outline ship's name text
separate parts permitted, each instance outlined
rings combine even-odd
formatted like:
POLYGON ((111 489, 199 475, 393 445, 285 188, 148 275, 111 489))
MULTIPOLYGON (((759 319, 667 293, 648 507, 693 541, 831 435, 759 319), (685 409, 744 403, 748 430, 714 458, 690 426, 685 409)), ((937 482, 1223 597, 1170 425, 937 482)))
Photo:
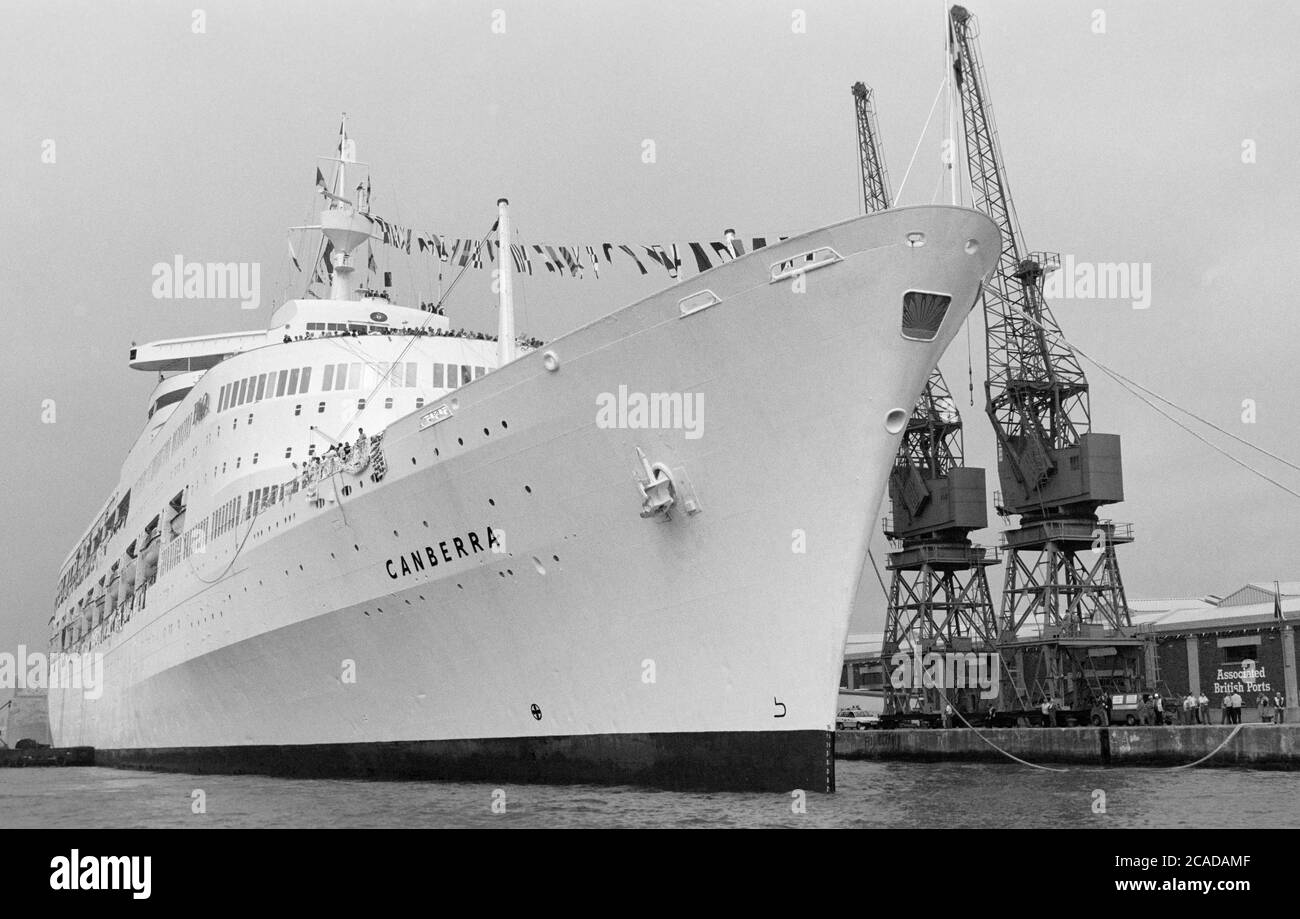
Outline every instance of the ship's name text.
POLYGON ((385 569, 390 578, 395 579, 436 567, 441 562, 447 563, 485 551, 498 551, 501 544, 491 527, 486 527, 486 537, 481 537, 476 531, 470 531, 465 538, 459 536, 439 542, 437 547, 427 545, 399 557, 386 559, 385 569))

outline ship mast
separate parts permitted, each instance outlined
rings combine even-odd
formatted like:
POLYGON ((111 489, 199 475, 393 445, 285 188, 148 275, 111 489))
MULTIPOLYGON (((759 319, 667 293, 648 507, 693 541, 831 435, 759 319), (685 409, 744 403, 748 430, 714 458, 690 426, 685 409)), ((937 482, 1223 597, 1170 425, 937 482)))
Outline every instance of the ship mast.
POLYGON ((505 197, 498 200, 499 288, 498 343, 498 366, 502 367, 514 359, 514 322, 512 260, 510 253, 511 234, 508 201, 505 197))
POLYGON ((329 204, 321 213, 320 229, 332 246, 331 265, 332 270, 330 300, 355 300, 354 268, 351 252, 371 237, 371 220, 359 211, 355 203, 342 196, 346 186, 346 168, 349 163, 356 163, 354 146, 346 131, 346 112, 340 126, 338 157, 329 158, 338 164, 333 194, 322 191, 329 204))

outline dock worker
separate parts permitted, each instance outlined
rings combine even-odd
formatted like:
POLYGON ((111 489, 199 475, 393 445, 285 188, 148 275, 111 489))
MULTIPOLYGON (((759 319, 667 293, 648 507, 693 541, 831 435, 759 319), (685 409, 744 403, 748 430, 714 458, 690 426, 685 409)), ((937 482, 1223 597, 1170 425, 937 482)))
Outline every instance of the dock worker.
POLYGON ((1228 724, 1231 720, 1232 698, 1230 693, 1224 696, 1222 704, 1221 717, 1221 724, 1228 724))
POLYGON ((1243 704, 1243 700, 1239 692, 1234 691, 1231 697, 1233 710, 1233 724, 1241 724, 1243 704))
POLYGON ((1279 692, 1274 694, 1275 719, 1275 723, 1280 724, 1284 723, 1284 696, 1279 692))
POLYGON ((1048 727, 1053 726, 1052 711, 1052 704, 1050 699, 1045 697, 1040 707, 1042 716, 1042 727, 1048 727))
POLYGON ((1210 724, 1208 708, 1209 708, 1209 699, 1202 689, 1199 694, 1198 699, 1197 724, 1210 724))
POLYGON ((1265 724, 1271 724, 1273 720, 1272 700, 1270 696, 1266 694, 1262 694, 1257 698, 1257 703, 1260 713, 1261 722, 1265 724))
POLYGON ((944 728, 953 728, 953 709, 950 703, 946 703, 944 708, 943 715, 943 724, 944 728))

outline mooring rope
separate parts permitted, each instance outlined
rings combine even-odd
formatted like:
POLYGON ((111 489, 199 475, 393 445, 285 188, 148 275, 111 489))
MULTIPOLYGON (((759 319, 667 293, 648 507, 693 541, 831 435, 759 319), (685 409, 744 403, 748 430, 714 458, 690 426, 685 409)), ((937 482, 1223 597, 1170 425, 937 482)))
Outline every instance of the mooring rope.
POLYGON ((982 734, 979 729, 970 724, 958 708, 952 702, 942 690, 939 690, 946 703, 953 708, 953 712, 966 726, 974 732, 975 736, 994 749, 1016 762, 1035 769, 1051 772, 1066 773, 1071 770, 1061 767, 1051 767, 1033 763, 1018 757, 994 743, 982 734))
POLYGON ((1240 731, 1244 725, 1238 723, 1226 738, 1212 751, 1194 762, 1168 768, 1171 770, 1178 770, 1193 767, 1211 758, 1227 745, 1240 731))

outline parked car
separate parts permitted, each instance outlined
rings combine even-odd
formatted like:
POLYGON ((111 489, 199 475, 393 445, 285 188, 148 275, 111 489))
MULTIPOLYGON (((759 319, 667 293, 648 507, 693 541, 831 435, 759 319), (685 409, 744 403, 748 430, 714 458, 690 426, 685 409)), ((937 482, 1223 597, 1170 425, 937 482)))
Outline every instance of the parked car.
POLYGON ((861 730, 872 729, 880 725, 880 716, 870 713, 858 708, 846 708, 839 711, 836 718, 836 730, 861 730))

